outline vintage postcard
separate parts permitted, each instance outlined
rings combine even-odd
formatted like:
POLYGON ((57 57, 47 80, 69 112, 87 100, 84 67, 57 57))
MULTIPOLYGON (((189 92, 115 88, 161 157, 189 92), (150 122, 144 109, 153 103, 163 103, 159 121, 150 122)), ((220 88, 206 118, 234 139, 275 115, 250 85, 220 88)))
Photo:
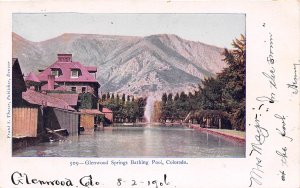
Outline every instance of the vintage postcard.
POLYGON ((215 2, 159 2, 156 7, 149 1, 143 3, 131 2, 118 3, 73 1, 74 3, 63 1, 59 4, 50 1, 44 3, 30 2, 1 3, 3 7, 0 19, 6 26, 1 30, 2 84, 1 136, 1 174, 3 178, 0 187, 87 187, 92 188, 135 187, 164 188, 210 187, 299 187, 299 84, 300 64, 299 33, 299 2, 248 2, 244 4, 215 2))

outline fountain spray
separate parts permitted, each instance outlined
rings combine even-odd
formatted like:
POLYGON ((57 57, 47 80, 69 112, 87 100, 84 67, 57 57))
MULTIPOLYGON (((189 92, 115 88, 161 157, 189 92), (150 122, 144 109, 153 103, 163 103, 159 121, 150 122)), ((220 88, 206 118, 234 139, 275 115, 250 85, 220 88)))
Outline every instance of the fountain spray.
POLYGON ((144 116, 147 122, 147 123, 151 123, 151 119, 153 111, 154 105, 154 98, 152 92, 147 98, 145 109, 144 116))

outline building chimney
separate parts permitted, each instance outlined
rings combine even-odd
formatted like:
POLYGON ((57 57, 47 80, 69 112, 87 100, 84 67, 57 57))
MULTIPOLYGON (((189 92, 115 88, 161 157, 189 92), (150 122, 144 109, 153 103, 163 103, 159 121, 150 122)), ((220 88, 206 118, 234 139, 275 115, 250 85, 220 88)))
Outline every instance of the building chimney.
POLYGON ((54 90, 54 87, 55 75, 48 75, 48 90, 54 90))
POLYGON ((72 62, 72 54, 57 54, 58 60, 60 62, 72 62))

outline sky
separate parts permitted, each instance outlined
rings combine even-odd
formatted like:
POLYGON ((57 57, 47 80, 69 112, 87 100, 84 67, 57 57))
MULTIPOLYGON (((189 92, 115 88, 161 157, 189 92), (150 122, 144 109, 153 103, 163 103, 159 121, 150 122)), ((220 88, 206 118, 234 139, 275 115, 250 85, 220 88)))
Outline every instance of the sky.
POLYGON ((36 42, 42 41, 59 36, 64 33, 100 34, 109 35, 136 36, 147 36, 157 34, 174 34, 180 37, 188 40, 197 41, 216 46, 221 47, 231 48, 232 40, 236 38, 241 34, 245 34, 245 14, 124 14, 112 14, 72 13, 49 13, 45 14, 35 13, 14 13, 12 19, 13 23, 12 28, 13 31, 28 40, 36 42))

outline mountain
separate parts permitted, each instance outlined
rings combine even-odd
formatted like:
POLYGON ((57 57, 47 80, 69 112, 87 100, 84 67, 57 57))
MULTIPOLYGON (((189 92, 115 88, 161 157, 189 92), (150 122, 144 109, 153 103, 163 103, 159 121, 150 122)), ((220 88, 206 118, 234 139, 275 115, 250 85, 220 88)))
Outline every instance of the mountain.
POLYGON ((223 57, 221 54, 224 49, 198 42, 185 40, 175 35, 167 34, 152 35, 144 37, 124 36, 116 36, 92 34, 64 34, 55 38, 40 42, 34 42, 26 40, 14 32, 12 35, 13 53, 13 57, 18 57, 22 70, 25 75, 32 71, 37 73, 39 69, 44 69, 56 61, 57 53, 73 53, 73 61, 78 61, 87 66, 97 66, 98 70, 97 75, 97 79, 101 85, 101 91, 106 92, 120 92, 135 95, 145 95, 149 92, 153 92, 160 94, 164 92, 170 92, 174 93, 184 91, 194 91, 203 78, 213 76, 224 68, 227 65, 222 61, 223 57))

